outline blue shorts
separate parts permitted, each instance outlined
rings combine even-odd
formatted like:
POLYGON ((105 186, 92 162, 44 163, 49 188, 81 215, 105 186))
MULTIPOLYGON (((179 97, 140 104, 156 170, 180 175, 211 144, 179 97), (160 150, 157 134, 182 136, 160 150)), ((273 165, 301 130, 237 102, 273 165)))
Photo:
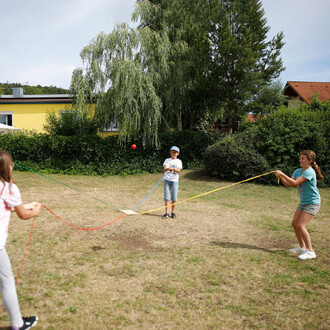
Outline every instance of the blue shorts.
POLYGON ((175 182, 164 180, 164 201, 168 201, 173 200, 171 201, 176 202, 177 200, 177 196, 178 192, 179 182, 175 182))

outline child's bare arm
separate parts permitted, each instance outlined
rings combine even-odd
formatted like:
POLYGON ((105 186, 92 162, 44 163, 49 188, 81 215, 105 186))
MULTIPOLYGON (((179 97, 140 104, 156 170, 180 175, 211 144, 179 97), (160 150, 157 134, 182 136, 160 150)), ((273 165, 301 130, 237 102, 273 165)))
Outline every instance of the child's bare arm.
POLYGON ((298 177, 296 180, 293 176, 292 178, 289 177, 281 171, 277 170, 275 171, 275 175, 281 179, 283 183, 287 188, 292 187, 296 187, 300 185, 306 181, 307 181, 307 179, 303 177, 298 177))
POLYGON ((25 204, 21 204, 13 208, 19 218, 23 220, 29 219, 34 217, 38 216, 40 212, 41 204, 34 202, 35 203, 25 204))

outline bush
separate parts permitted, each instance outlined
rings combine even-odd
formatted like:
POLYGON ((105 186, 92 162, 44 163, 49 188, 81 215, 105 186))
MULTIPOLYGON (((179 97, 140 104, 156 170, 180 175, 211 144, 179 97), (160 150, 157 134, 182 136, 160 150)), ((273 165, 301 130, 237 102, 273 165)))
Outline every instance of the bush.
POLYGON ((299 152, 308 149, 313 150, 317 156, 317 162, 325 176, 325 184, 329 185, 330 163, 329 141, 330 123, 330 102, 318 103, 314 102, 310 106, 302 105, 297 108, 292 108, 280 107, 277 111, 273 111, 269 116, 259 119, 256 123, 245 126, 245 132, 250 138, 256 151, 264 156, 267 160, 271 168, 276 168, 280 169, 290 176, 295 168, 299 167, 299 152))
POLYGON ((227 136, 213 145, 207 148, 204 158, 205 168, 208 174, 216 177, 220 179, 239 181, 264 173, 268 170, 268 164, 264 157, 254 150, 251 142, 246 134, 238 133, 238 134, 227 136))
POLYGON ((147 172, 151 173, 162 172, 163 161, 170 156, 169 150, 172 145, 177 145, 181 148, 180 158, 185 169, 193 169, 202 167, 202 155, 208 146, 216 140, 201 132, 183 131, 170 134, 164 134, 160 136, 160 146, 158 150, 149 143, 142 148, 142 138, 137 138, 125 145, 119 145, 117 136, 110 136, 103 138, 97 135, 51 136, 44 134, 36 134, 32 136, 6 134, 0 137, 0 148, 8 151, 12 156, 15 162, 34 171, 46 173, 56 173, 98 175, 130 174, 147 172), (134 142, 137 146, 137 150, 132 150, 130 146, 134 142))
POLYGON ((59 114, 55 112, 51 112, 47 113, 46 120, 46 125, 43 126, 46 132, 52 136, 58 135, 63 136, 71 136, 83 134, 83 135, 96 134, 98 129, 98 126, 96 121, 93 117, 89 117, 85 114, 81 114, 79 115, 77 111, 68 110, 63 112, 59 114))

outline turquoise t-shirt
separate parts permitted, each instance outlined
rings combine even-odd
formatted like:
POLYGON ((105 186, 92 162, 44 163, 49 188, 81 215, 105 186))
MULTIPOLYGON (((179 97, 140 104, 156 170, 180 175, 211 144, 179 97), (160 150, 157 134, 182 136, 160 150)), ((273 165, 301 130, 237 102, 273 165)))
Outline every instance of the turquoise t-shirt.
POLYGON ((317 187, 317 183, 316 174, 313 168, 309 167, 308 169, 303 172, 302 168, 295 170, 292 176, 296 179, 301 176, 307 179, 304 183, 298 186, 298 190, 300 198, 301 204, 305 205, 308 204, 320 204, 321 200, 319 192, 317 187))

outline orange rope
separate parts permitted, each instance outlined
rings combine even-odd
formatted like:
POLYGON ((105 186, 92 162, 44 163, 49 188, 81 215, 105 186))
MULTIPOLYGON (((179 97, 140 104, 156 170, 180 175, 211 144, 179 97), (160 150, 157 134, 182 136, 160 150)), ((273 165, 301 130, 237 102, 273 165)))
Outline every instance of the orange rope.
MULTIPOLYGON (((57 215, 47 207, 44 205, 42 205, 42 207, 49 211, 52 214, 57 218, 66 224, 74 228, 79 230, 90 231, 100 229, 105 227, 113 223, 126 217, 127 215, 128 214, 124 214, 118 218, 109 222, 109 223, 103 225, 98 227, 92 228, 81 228, 74 225, 64 220, 60 217, 57 215)), ((31 228, 29 238, 26 248, 24 256, 19 270, 15 281, 15 285, 17 285, 18 279, 22 269, 25 262, 26 257, 28 252, 28 248, 29 246, 31 241, 34 224, 34 217, 32 221, 31 228)))
POLYGON ((15 281, 15 285, 17 285, 17 282, 21 271, 25 262, 26 256, 27 256, 28 248, 30 244, 32 236, 33 229, 34 225, 34 219, 33 217, 32 221, 30 233, 28 242, 26 248, 24 256, 22 262, 15 281))
POLYGON ((124 214, 118 218, 109 222, 109 223, 103 225, 99 227, 91 228, 84 228, 78 227, 64 220, 60 217, 57 215, 47 207, 44 205, 40 205, 43 207, 47 210, 57 218, 66 224, 76 229, 81 230, 88 231, 97 230, 105 227, 113 223, 126 217, 127 215, 128 214, 124 214))

